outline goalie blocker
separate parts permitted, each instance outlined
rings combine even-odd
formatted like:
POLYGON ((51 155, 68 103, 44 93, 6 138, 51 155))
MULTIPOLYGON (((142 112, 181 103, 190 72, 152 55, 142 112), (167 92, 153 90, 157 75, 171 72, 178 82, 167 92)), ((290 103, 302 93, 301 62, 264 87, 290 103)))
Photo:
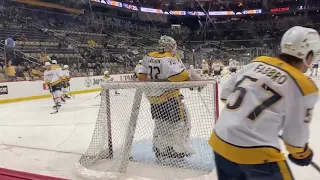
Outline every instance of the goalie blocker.
MULTIPOLYGON (((207 141, 211 133, 218 115, 218 101, 217 83, 214 81, 190 81, 186 82, 109 82, 103 84, 101 103, 98 118, 91 143, 87 151, 81 158, 75 169, 77 173, 83 177, 94 179, 98 176, 105 178, 125 178, 142 177, 148 179, 157 179, 162 180, 195 178, 202 179, 212 176, 212 172, 214 168, 214 162, 213 153, 207 141), (189 141, 195 152, 188 155, 184 154, 172 154, 168 153, 166 157, 156 158, 159 147, 164 149, 171 147, 175 149, 180 148, 178 143, 176 148, 171 146, 178 138, 189 141), (155 92, 155 90, 160 92, 167 91, 172 93, 176 91, 182 94, 178 99, 174 99, 164 102, 153 102, 147 95, 149 91, 155 92), (175 132, 170 132, 172 127, 180 123, 190 127, 188 132, 184 132, 188 138, 174 136, 175 132), (121 89, 123 93, 121 96, 111 96, 109 91, 113 89, 121 89), (201 92, 189 90, 191 88, 197 88, 199 87, 203 88, 201 92), (161 110, 165 107, 170 109, 166 113, 161 110), (153 141, 157 142, 157 149, 154 148, 153 141), (159 134, 162 134, 161 139, 157 139, 159 134), (162 123, 158 126, 156 123, 162 123), (164 137, 163 134, 169 134, 164 137), (155 126, 160 128, 154 129, 155 126)), ((174 130, 179 131, 179 128, 174 130)))

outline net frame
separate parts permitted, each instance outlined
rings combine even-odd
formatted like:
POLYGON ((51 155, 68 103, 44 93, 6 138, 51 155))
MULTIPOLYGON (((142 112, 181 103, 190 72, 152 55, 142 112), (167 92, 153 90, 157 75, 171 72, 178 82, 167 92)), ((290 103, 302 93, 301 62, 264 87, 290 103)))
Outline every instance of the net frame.
MULTIPOLYGON (((102 117, 107 129, 107 137, 108 145, 107 152, 100 152, 104 158, 108 158, 112 159, 114 154, 112 132, 110 96, 110 90, 123 89, 136 89, 135 93, 129 122, 126 135, 125 142, 126 147, 121 155, 121 161, 120 168, 118 172, 106 172, 96 171, 85 167, 86 165, 95 163, 96 160, 92 159, 91 163, 83 164, 82 159, 85 156, 82 156, 79 162, 74 166, 74 170, 78 176, 88 179, 112 179, 143 180, 152 180, 151 178, 147 178, 130 175, 125 174, 127 170, 128 164, 130 160, 130 154, 131 150, 137 123, 138 119, 139 111, 144 92, 145 89, 154 88, 163 89, 198 88, 204 88, 209 84, 213 84, 214 90, 214 105, 215 123, 219 116, 219 106, 218 83, 214 80, 202 80, 200 81, 169 82, 132 82, 134 81, 126 82, 112 82, 102 83, 101 101, 100 106, 98 118, 102 117)), ((215 177, 215 173, 213 171, 212 173, 195 178, 186 178, 183 180, 212 180, 213 177, 215 177)), ((92 145, 95 137, 96 137, 96 130, 92 137, 90 145, 87 152, 92 145)), ((96 122, 95 129, 99 126, 96 122)))

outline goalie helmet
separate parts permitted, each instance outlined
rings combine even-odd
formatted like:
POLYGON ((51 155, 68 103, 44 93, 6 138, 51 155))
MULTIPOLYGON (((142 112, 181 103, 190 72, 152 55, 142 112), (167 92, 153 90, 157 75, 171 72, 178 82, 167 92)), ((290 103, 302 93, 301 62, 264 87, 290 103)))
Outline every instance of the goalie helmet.
POLYGON ((64 65, 63 67, 64 69, 68 69, 69 68, 68 65, 64 65))
POLYGON ((159 45, 160 50, 165 52, 169 52, 173 54, 175 54, 177 49, 177 45, 175 40, 172 37, 164 35, 163 37, 162 35, 158 43, 159 45))
POLYGON ((56 60, 52 60, 52 64, 57 64, 57 61, 56 60))
POLYGON ((49 62, 45 62, 45 65, 46 67, 51 65, 51 63, 49 62))
POLYGON ((104 71, 104 75, 109 75, 109 71, 104 71))
POLYGON ((140 65, 142 62, 142 60, 139 60, 140 65))
POLYGON ((309 52, 313 52, 313 62, 316 61, 318 56, 320 52, 320 39, 319 34, 316 30, 299 26, 295 26, 286 31, 281 40, 281 44, 280 45, 281 49, 281 53, 293 56, 303 60, 303 63, 308 67, 310 67, 312 63, 310 64, 307 63, 306 59, 309 52))

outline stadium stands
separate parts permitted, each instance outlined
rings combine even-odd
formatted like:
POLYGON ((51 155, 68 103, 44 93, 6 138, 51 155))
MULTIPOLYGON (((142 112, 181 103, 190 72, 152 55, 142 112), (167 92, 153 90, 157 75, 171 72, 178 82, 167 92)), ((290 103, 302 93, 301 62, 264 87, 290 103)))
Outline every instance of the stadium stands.
MULTIPOLYGON (((250 15, 238 17, 212 17, 208 19, 204 17, 181 18, 174 20, 180 24, 178 29, 172 28, 170 22, 143 21, 136 18, 129 18, 124 11, 122 16, 112 15, 99 6, 93 6, 83 5, 85 10, 77 13, 69 8, 61 8, 61 5, 36 5, 34 0, 30 4, 10 1, 3 4, 0 16, 0 49, 5 50, 4 40, 9 37, 15 39, 15 47, 11 58, 7 51, 1 54, 2 64, 11 59, 16 67, 17 80, 38 80, 30 72, 37 67, 41 70, 44 61, 55 59, 61 64, 69 64, 72 76, 86 76, 90 74, 97 75, 102 73, 104 69, 108 69, 111 73, 132 72, 135 64, 147 52, 155 49, 159 36, 165 34, 175 37, 178 42, 179 48, 184 51, 184 62, 195 62, 204 59, 220 59, 226 61, 231 58, 241 58, 241 61, 247 62, 254 57, 265 54, 275 55, 278 50, 279 38, 287 28, 298 24, 320 27, 317 18, 310 12, 308 17, 295 14, 276 14, 250 15)), ((5 81, 5 65, 0 70, 0 81, 5 81)), ((258 6, 259 4, 249 4, 248 6, 258 6)))

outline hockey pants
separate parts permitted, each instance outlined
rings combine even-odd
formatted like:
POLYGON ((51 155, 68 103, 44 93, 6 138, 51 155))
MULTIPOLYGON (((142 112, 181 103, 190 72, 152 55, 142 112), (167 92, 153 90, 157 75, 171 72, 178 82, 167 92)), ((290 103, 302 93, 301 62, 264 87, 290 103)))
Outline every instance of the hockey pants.
MULTIPOLYGON (((215 154, 215 160, 218 178, 218 180, 294 180, 294 179, 288 165, 287 165, 286 161, 274 162, 267 163, 261 164, 239 164, 232 162, 228 160, 216 153, 215 154)), ((238 155, 241 156, 241 154, 238 155)))

